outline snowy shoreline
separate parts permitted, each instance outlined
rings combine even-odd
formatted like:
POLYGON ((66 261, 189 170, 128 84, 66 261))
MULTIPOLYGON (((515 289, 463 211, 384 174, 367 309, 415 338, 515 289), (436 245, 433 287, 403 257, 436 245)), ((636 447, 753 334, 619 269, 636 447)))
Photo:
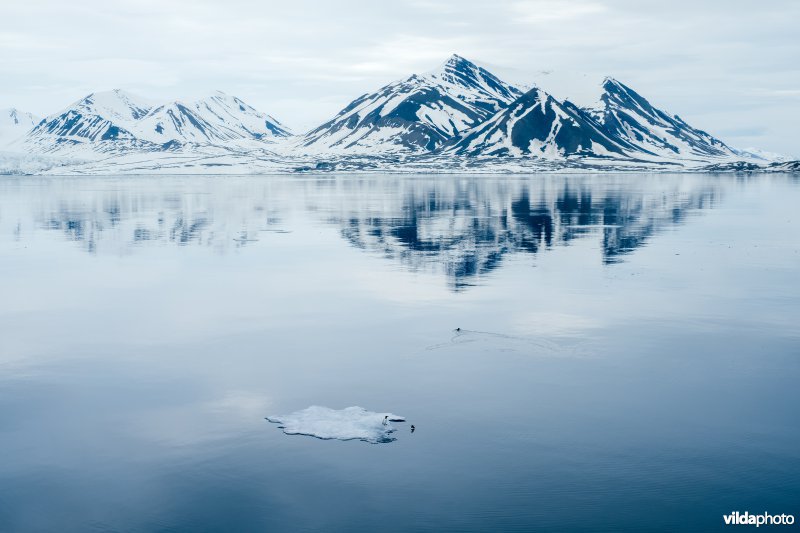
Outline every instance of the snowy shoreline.
POLYGON ((191 152, 176 154, 130 154, 113 156, 100 160, 91 161, 33 154, 0 152, 0 176, 16 176, 57 175, 66 176, 89 175, 184 175, 191 174, 214 175, 273 175, 358 173, 417 174, 425 175, 446 174, 494 175, 545 174, 672 173, 800 173, 800 161, 775 162, 762 164, 744 161, 739 161, 693 166, 670 163, 659 164, 613 160, 577 160, 559 161, 507 159, 446 158, 426 156, 408 157, 402 159, 379 157, 368 158, 356 156, 322 160, 283 158, 265 159, 241 154, 225 155, 191 152))

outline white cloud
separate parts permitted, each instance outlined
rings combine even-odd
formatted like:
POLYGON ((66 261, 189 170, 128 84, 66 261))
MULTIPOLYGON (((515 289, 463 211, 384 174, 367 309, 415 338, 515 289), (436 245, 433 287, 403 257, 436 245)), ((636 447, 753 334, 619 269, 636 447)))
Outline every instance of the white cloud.
POLYGON ((601 13, 607 10, 605 5, 594 2, 582 2, 574 0, 527 0, 514 2, 510 6, 510 11, 514 21, 528 24, 551 23, 555 21, 563 21, 580 17, 601 13))

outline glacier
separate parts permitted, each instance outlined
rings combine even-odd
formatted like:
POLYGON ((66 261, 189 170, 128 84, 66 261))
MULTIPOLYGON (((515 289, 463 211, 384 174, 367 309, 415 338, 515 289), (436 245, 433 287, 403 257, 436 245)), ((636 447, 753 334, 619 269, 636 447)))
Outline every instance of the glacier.
POLYGON ((319 406, 311 406, 305 409, 286 415, 275 415, 266 417, 267 421, 274 423, 288 435, 302 435, 311 436, 325 440, 359 440, 371 443, 385 443, 397 440, 391 435, 396 431, 391 422, 404 422, 406 418, 389 413, 372 412, 357 406, 348 407, 340 410, 319 406), (388 416, 388 421, 384 424, 384 418, 388 416))

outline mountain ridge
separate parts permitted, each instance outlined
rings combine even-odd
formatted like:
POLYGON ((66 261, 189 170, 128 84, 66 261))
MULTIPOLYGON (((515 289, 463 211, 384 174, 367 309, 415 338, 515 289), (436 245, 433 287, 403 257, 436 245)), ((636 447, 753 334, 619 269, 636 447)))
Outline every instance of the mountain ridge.
POLYGON ((59 112, 45 118, 28 133, 25 140, 26 146, 41 153, 84 152, 103 154, 135 151, 146 152, 172 151, 185 145, 189 146, 222 144, 240 141, 254 141, 269 142, 271 137, 284 138, 290 136, 290 130, 272 117, 258 111, 238 98, 218 91, 205 98, 185 101, 177 100, 161 104, 146 100, 119 89, 98 93, 91 93, 59 112))
POLYGON ((597 107, 585 109, 589 114, 593 115, 608 133, 625 140, 646 154, 658 157, 669 158, 735 157, 737 154, 723 142, 704 131, 692 127, 677 115, 673 115, 655 107, 646 99, 630 87, 611 77, 606 77, 602 84, 602 93, 597 107))
POLYGON ((786 159, 758 150, 736 150, 714 136, 657 107, 633 89, 612 77, 604 78, 596 104, 582 107, 567 98, 557 98, 534 82, 527 86, 516 86, 502 80, 487 69, 455 53, 436 69, 403 78, 353 100, 331 119, 304 134, 294 135, 286 125, 235 97, 217 90, 204 98, 158 102, 148 100, 119 89, 90 94, 40 121, 14 146, 31 154, 72 159, 77 169, 134 171, 212 169, 216 171, 283 171, 379 169, 397 171, 449 171, 453 169, 520 172, 595 168, 604 170, 702 168, 718 171, 764 167, 770 171, 795 166, 771 164, 786 159))
POLYGON ((594 119, 569 102, 561 102, 539 88, 533 88, 487 121, 453 140, 444 150, 462 155, 483 156, 530 156, 546 159, 558 159, 572 156, 627 157, 626 149, 633 148, 628 144, 609 137, 594 119))
POLYGON ((485 120, 519 96, 522 92, 497 78, 491 73, 460 56, 454 54, 438 69, 421 74, 415 74, 382 87, 375 92, 362 95, 343 108, 336 116, 304 135, 298 145, 314 151, 324 150, 360 152, 433 151, 451 137, 485 120))

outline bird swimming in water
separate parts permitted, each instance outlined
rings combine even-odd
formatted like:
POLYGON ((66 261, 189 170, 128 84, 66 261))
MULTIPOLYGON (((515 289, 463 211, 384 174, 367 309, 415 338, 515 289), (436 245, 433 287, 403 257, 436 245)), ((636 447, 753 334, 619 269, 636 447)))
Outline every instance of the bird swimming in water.
POLYGON ((462 331, 461 330, 460 326, 459 328, 458 326, 455 331, 458 332, 462 331))
POLYGON ((410 428, 411 429, 411 433, 413 433, 415 430, 415 426, 412 424, 410 428))

